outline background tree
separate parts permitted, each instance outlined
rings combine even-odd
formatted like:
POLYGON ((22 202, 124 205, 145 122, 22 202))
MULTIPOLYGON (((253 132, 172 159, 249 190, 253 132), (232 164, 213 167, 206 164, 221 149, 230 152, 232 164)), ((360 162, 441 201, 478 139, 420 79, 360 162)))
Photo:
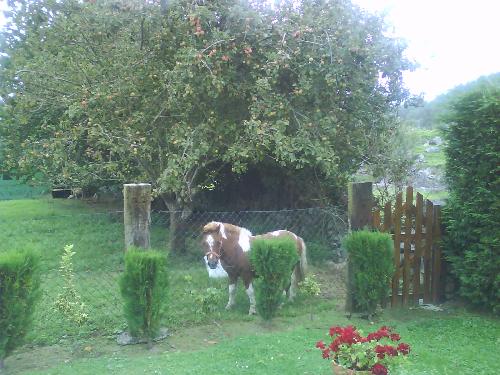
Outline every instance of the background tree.
POLYGON ((446 174, 450 195, 444 210, 444 219, 447 229, 444 249, 452 266, 452 270, 459 282, 461 295, 474 304, 491 309, 496 312, 500 311, 500 238, 499 234, 500 222, 500 172, 500 79, 481 79, 472 89, 457 98, 451 107, 451 112, 447 119, 449 128, 446 134, 448 144, 445 151, 447 160, 446 174))
MULTIPOLYGON (((251 167, 260 171, 283 170, 316 177, 301 183, 313 185, 318 180, 326 186, 343 186, 345 181, 374 150, 376 142, 393 131, 395 110, 407 96, 402 84, 402 71, 411 67, 402 56, 404 46, 400 41, 384 36, 384 22, 343 0, 286 2, 273 10, 260 3, 232 0, 202 2, 172 1, 166 9, 155 2, 98 0, 94 2, 32 0, 11 2, 12 24, 6 28, 3 50, 9 57, 2 61, 0 96, 7 98, 0 136, 5 139, 6 162, 28 176, 40 170, 51 182, 96 187, 125 182, 148 181, 171 212, 171 233, 188 216, 203 190, 220 188, 222 179, 244 173, 251 167)), ((171 243, 172 249, 182 249, 182 244, 171 243)))

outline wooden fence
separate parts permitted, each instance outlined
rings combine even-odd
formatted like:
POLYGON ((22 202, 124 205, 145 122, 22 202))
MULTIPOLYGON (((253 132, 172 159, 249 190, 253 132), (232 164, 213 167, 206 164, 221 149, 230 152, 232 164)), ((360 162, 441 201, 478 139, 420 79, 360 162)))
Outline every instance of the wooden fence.
POLYGON ((394 208, 389 201, 385 206, 383 211, 377 210, 372 211, 372 219, 373 227, 381 231, 391 233, 394 241, 394 260, 395 272, 393 277, 391 302, 391 306, 419 304, 419 299, 423 299, 423 303, 436 303, 441 300, 444 288, 444 273, 440 243, 441 231, 440 219, 441 211, 439 205, 435 205, 429 200, 424 201, 423 196, 417 192, 415 201, 412 187, 407 187, 404 202, 402 191, 397 195, 394 208))

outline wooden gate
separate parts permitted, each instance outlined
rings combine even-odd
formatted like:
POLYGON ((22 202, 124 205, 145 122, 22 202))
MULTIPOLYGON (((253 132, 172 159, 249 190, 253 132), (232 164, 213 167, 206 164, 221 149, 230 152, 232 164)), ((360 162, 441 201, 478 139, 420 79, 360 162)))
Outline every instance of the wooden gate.
POLYGON ((394 241, 394 261, 395 271, 392 282, 391 306, 419 304, 419 300, 423 298, 423 303, 436 303, 440 301, 443 294, 442 254, 439 240, 441 235, 440 218, 440 205, 435 205, 429 200, 424 201, 423 196, 417 192, 415 202, 413 198, 413 187, 407 187, 404 202, 402 191, 397 195, 394 208, 389 201, 385 206, 383 212, 376 210, 372 213, 373 227, 381 231, 391 233, 394 241))

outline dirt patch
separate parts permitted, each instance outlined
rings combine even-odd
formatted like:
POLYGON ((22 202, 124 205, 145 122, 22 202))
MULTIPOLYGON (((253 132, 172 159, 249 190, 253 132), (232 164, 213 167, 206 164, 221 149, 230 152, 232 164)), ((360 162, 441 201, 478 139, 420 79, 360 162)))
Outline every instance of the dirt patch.
POLYGON ((340 301, 344 301, 346 296, 346 283, 347 271, 346 262, 338 263, 328 262, 325 267, 312 270, 312 272, 316 277, 317 280, 320 284, 321 290, 320 297, 327 299, 334 299, 340 301))

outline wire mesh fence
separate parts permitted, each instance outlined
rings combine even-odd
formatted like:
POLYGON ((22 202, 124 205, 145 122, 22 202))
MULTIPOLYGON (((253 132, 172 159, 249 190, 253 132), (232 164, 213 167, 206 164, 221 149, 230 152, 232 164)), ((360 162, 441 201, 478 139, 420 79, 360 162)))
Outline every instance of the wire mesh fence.
MULTIPOLYGON (((197 212, 190 214, 188 218, 182 219, 182 212, 175 216, 166 211, 157 211, 152 213, 151 218, 153 232, 157 226, 169 228, 173 215, 179 221, 176 225, 177 229, 177 235, 181 236, 186 241, 178 241, 185 247, 179 252, 196 253, 199 246, 199 239, 202 227, 210 221, 215 221, 228 223, 248 229, 255 235, 269 232, 280 229, 290 230, 305 239, 310 260, 319 262, 327 260, 338 262, 344 257, 341 246, 341 240, 347 230, 347 220, 345 210, 336 207, 320 208, 296 209, 273 211, 204 212, 197 212)), ((169 237, 175 234, 168 233, 169 237)))
POLYGON ((49 191, 47 187, 41 186, 30 186, 23 183, 17 180, 4 180, 0 179, 0 201, 4 200, 25 199, 37 198, 49 191))
MULTIPOLYGON (((122 211, 82 214, 80 210, 72 210, 68 207, 56 212, 40 212, 25 218, 21 215, 11 217, 0 214, 0 251, 28 247, 38 250, 42 258, 42 297, 35 312, 34 329, 28 339, 34 343, 45 344, 57 342, 68 337, 87 337, 95 335, 113 335, 126 328, 119 287, 119 278, 123 270, 124 228, 122 211), (74 244, 74 255, 71 260, 73 267, 73 282, 79 301, 84 303, 82 312, 88 317, 78 324, 70 315, 57 309, 55 302, 68 285, 68 280, 61 271, 61 258, 65 244, 74 244)), ((203 254, 200 244, 202 226, 210 221, 221 221, 248 228, 254 235, 285 228, 304 238, 308 252, 308 261, 313 264, 328 261, 338 262, 344 258, 341 241, 348 229, 345 211, 337 207, 278 211, 208 212, 195 212, 184 218, 178 213, 156 211, 151 213, 151 244, 154 249, 167 251, 173 235, 170 231, 172 218, 177 218, 176 235, 182 238, 183 247, 170 255, 170 275, 177 280, 171 283, 173 289, 187 280, 186 275, 203 275, 204 279, 194 277, 192 284, 200 283, 200 287, 207 287, 208 283, 202 260, 203 254)), ((175 324, 184 325, 189 316, 186 312, 196 304, 192 291, 187 293, 185 287, 179 287, 170 303, 182 305, 182 308, 169 308, 169 325, 175 324)))

